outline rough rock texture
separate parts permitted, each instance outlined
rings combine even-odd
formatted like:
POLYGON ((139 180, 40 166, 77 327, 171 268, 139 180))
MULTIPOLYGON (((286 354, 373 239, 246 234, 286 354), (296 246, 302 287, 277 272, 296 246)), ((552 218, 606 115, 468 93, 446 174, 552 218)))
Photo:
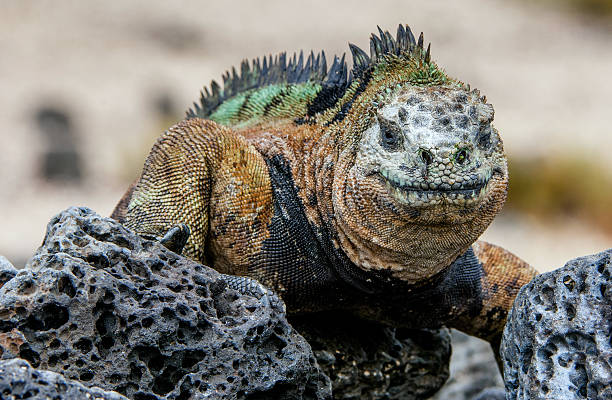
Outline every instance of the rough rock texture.
POLYGON ((334 399, 420 399, 427 398, 440 389, 448 377, 448 369, 450 354, 450 336, 447 329, 435 330, 398 330, 359 320, 347 315, 328 313, 309 316, 293 317, 289 321, 310 343, 321 368, 331 379, 334 399))
POLYGON ((450 367, 450 378, 442 388, 431 400, 463 400, 504 398, 503 381, 492 350, 488 342, 465 334, 456 330, 451 330, 452 352, 450 367), (495 398, 494 391, 498 392, 495 398))
POLYGON ((20 359, 12 359, 10 360, 0 360, 0 398, 5 399, 51 399, 74 400, 88 399, 105 400, 127 400, 127 398, 115 392, 105 391, 99 388, 94 387, 88 388, 78 382, 67 380, 61 375, 57 373, 48 371, 33 369, 27 361, 20 359))
MULTIPOLYGON (((295 331, 286 321, 282 304, 266 302, 266 294, 259 298, 240 294, 228 287, 225 276, 173 253, 157 243, 136 236, 114 221, 83 208, 72 208, 56 216, 49 224, 43 245, 23 270, 17 270, 0 255, 0 360, 19 358, 29 361, 15 360, 10 369, 35 378, 28 380, 5 379, 3 389, 17 397, 34 389, 43 373, 31 368, 60 372, 66 381, 77 380, 86 385, 117 391, 133 399, 223 398, 330 398, 332 386, 335 399, 421 399, 435 393, 447 380, 450 351, 450 337, 447 330, 395 330, 334 313, 291 318, 295 331), (306 341, 298 332, 302 333, 311 343, 314 353, 306 341)), ((73 390, 71 382, 60 390, 73 390)))
POLYGON ((236 291, 228 288, 223 276, 208 268, 172 253, 158 243, 141 239, 110 219, 101 217, 86 208, 72 208, 59 214, 49 223, 44 243, 23 270, 15 271, 6 263, 0 264, 0 282, 9 278, 0 289, 0 359, 23 358, 35 368, 60 372, 68 379, 118 392, 134 399, 172 398, 221 398, 228 394, 241 398, 326 398, 330 396, 329 379, 319 370, 309 345, 287 322, 281 306, 269 306, 267 297, 239 296, 236 291))
POLYGON ((8 281, 16 275, 18 271, 4 256, 0 255, 0 288, 8 281))
POLYGON ((567 263, 563 268, 537 276, 532 282, 522 288, 515 302, 504 331, 502 346, 506 392, 509 399, 612 399, 612 286, 610 282, 612 249, 594 255, 578 258, 567 263))

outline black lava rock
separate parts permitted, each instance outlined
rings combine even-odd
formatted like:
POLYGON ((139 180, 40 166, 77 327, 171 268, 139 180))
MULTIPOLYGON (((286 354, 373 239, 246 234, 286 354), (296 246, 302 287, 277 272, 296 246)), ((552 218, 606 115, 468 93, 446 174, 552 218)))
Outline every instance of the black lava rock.
POLYGON ((107 391, 94 387, 86 387, 78 382, 67 380, 61 375, 57 373, 48 371, 33 369, 27 361, 20 359, 11 359, 9 360, 0 360, 0 398, 5 399, 51 399, 74 400, 90 399, 103 400, 127 400, 127 398, 115 392, 107 391))
POLYGON ((110 218, 103 218, 86 208, 72 208, 59 214, 49 223, 43 244, 24 269, 16 272, 4 264, 0 268, 0 279, 6 280, 0 289, 0 359, 23 358, 35 368, 61 373, 68 380, 77 380, 86 385, 116 391, 132 399, 239 398, 327 398, 331 397, 329 380, 317 367, 316 361, 308 343, 287 323, 282 304, 271 305, 265 298, 243 295, 228 287, 222 275, 211 269, 179 256, 155 242, 141 239, 110 218))
POLYGON ((612 289, 610 278, 612 271, 612 249, 600 253, 572 260, 560 269, 539 275, 521 289, 515 302, 504 331, 501 351, 504 365, 505 385, 508 399, 612 399, 612 289))
POLYGON ((398 330, 359 320, 344 314, 334 313, 291 317, 295 330, 287 323, 283 304, 264 295, 243 295, 227 285, 229 277, 171 252, 157 242, 145 240, 127 230, 112 219, 104 218, 85 208, 72 208, 58 215, 49 223, 44 243, 23 270, 18 270, 0 257, 0 359, 20 358, 29 362, 33 368, 61 373, 66 380, 116 391, 136 400, 161 398, 174 399, 200 398, 263 399, 322 399, 334 397, 340 399, 424 399, 437 391, 448 377, 450 338, 447 330, 398 330), (298 332, 306 336, 315 352, 306 341, 298 332))
POLYGON ((391 328, 357 319, 346 314, 330 312, 290 318, 290 322, 309 342, 315 354, 321 369, 331 378, 334 399, 425 399, 440 389, 448 377, 449 372, 448 368, 450 356, 450 336, 447 329, 433 330, 407 330, 391 328))
POLYGON ((5 257, 0 255, 0 288, 17 274, 17 270, 5 257))

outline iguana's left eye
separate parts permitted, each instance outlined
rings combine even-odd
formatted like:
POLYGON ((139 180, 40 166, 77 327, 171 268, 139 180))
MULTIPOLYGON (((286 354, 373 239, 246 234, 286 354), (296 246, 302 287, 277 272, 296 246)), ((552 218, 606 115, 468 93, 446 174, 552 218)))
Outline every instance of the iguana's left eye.
POLYGON ((402 144, 402 138, 401 129, 397 123, 393 121, 386 119, 379 115, 378 118, 380 130, 380 140, 381 144, 386 150, 391 151, 395 151, 399 150, 402 144))
POLYGON ((469 155, 468 149, 462 148, 457 151, 455 155, 455 160, 457 163, 462 165, 468 161, 469 155))

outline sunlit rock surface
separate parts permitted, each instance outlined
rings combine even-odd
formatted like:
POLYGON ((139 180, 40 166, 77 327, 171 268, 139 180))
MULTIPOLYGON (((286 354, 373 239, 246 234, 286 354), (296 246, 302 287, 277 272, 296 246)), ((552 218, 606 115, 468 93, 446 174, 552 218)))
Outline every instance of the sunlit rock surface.
POLYGON ((610 282, 612 249, 600 253, 571 260, 562 268, 537 276, 519 292, 505 328, 501 350, 504 364, 507 399, 612 399, 612 286, 610 282))

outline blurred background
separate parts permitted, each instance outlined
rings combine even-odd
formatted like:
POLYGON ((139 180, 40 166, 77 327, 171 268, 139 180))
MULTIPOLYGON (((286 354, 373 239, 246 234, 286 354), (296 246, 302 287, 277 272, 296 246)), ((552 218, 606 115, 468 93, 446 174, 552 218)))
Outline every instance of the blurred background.
POLYGON ((294 2, 290 1, 184 1, 179 3, 146 0, 134 1, 34 1, 4 0, 0 2, 0 232, 0 252, 17 266, 23 265, 41 243, 47 222, 58 212, 72 205, 89 207, 108 216, 130 182, 138 176, 146 155, 158 134, 182 118, 186 109, 199 98, 199 90, 240 60, 282 51, 325 50, 328 56, 348 52, 348 41, 367 49, 369 35, 378 25, 393 32, 399 23, 408 23, 416 33, 424 31, 426 42, 431 42, 433 59, 450 74, 479 89, 495 107, 495 124, 503 136, 510 162, 511 194, 503 212, 484 235, 484 239, 506 247, 543 271, 558 267, 569 259, 612 247, 612 12, 612 0, 554 0, 374 1, 370 0, 294 2))

